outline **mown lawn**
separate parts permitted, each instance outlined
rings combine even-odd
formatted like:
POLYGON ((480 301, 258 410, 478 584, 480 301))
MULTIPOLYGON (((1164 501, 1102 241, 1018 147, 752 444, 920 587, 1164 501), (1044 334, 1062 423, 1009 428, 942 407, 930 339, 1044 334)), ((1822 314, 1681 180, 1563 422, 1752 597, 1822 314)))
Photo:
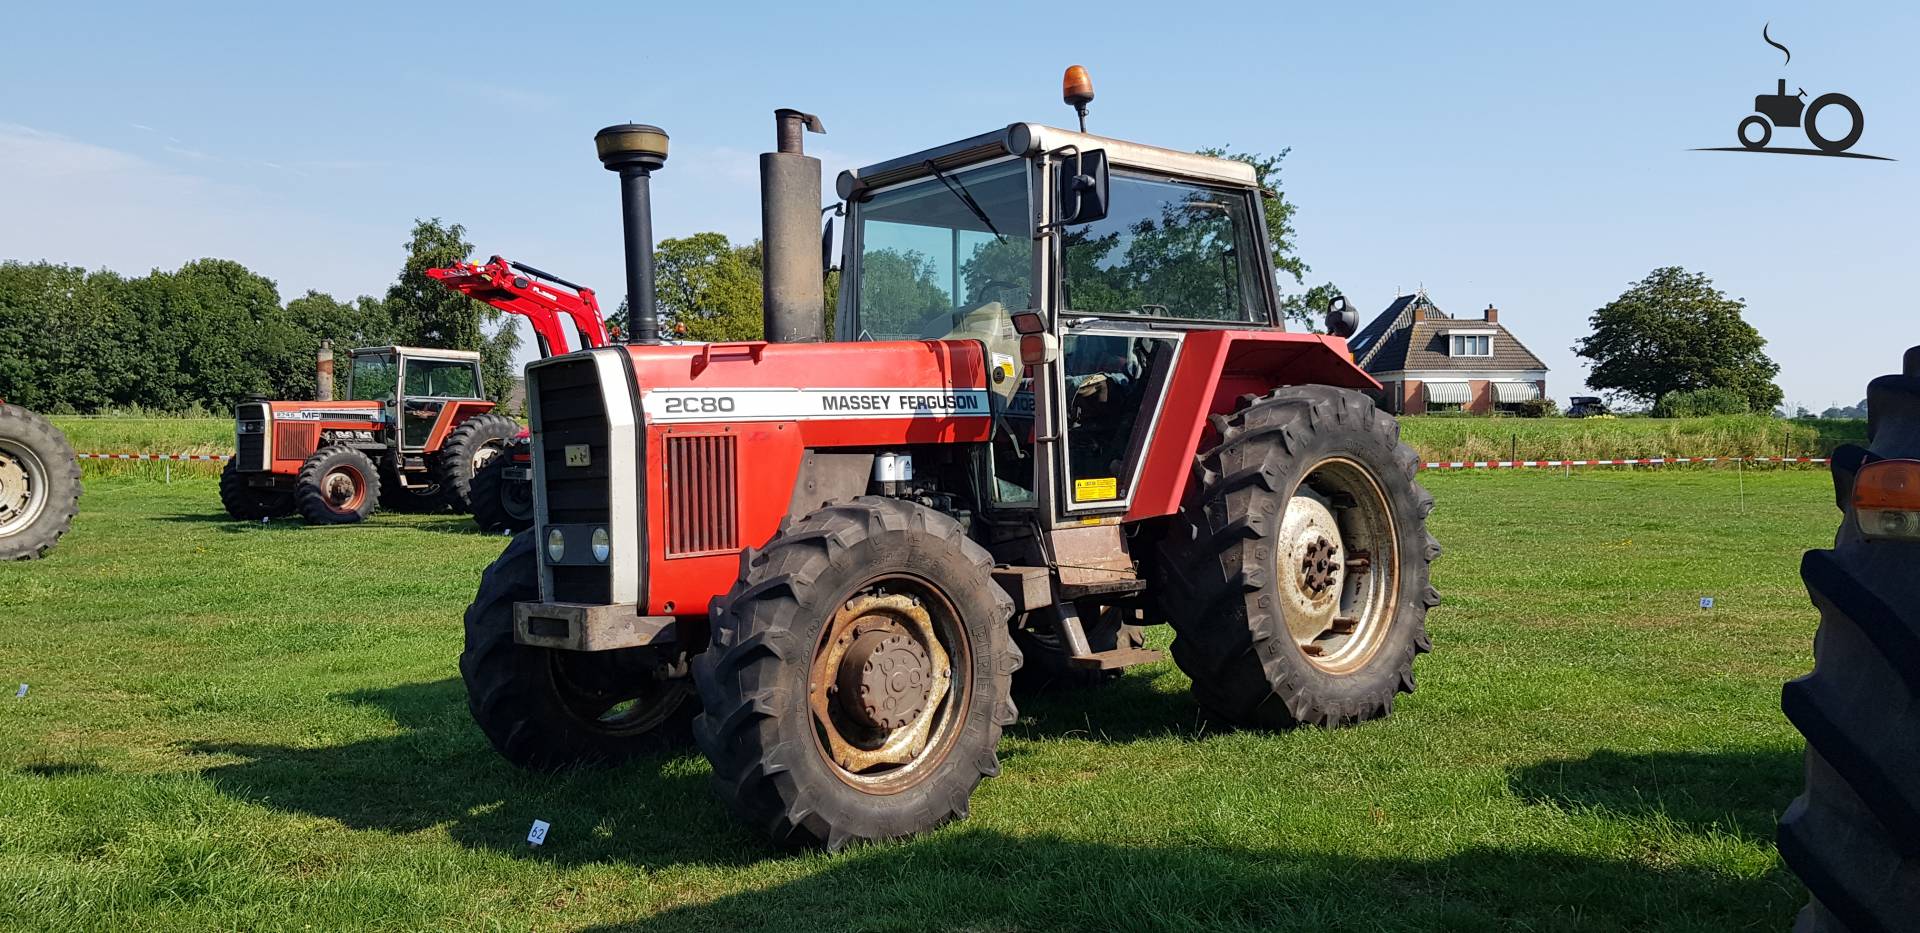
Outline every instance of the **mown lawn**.
POLYGON ((219 512, 211 479, 91 478, 79 524, 48 561, 0 567, 0 678, 30 690, 0 702, 0 929, 294 929, 811 929, 1784 930, 1803 896, 1771 846, 1773 818, 1798 789, 1799 741, 1776 709, 1779 683, 1809 667, 1814 617, 1796 575, 1798 553, 1829 541, 1837 518, 1823 472, 1775 469, 1428 474, 1440 505, 1433 524, 1447 551, 1435 573, 1447 601, 1430 619, 1437 651, 1419 662, 1420 689, 1389 720, 1339 732, 1224 733, 1201 728, 1183 676, 1167 664, 1135 671, 1105 690, 1026 699, 1002 749, 1004 772, 976 794, 971 819, 914 841, 865 847, 836 856, 774 854, 709 798, 704 760, 691 754, 570 778, 523 776, 496 759, 468 718, 456 670, 461 612, 484 565, 502 546, 454 517, 382 516, 362 527, 231 524, 219 512), (534 818, 553 824, 544 848, 523 842, 534 818))

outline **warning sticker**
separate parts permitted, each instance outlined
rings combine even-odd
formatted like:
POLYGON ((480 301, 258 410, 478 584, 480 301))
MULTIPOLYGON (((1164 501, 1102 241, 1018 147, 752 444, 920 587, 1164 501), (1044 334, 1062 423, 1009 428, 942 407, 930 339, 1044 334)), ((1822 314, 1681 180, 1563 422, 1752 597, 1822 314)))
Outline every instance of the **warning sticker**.
POLYGON ((1109 500, 1117 498, 1117 477, 1112 477, 1077 479, 1074 488, 1076 501, 1090 501, 1109 500))

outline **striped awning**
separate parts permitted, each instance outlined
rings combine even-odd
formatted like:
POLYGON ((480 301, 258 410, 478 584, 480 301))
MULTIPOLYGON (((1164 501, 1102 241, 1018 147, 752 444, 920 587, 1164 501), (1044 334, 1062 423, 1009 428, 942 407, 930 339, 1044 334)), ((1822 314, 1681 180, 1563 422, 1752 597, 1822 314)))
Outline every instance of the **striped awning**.
POLYGON ((1541 397, 1539 386, 1533 382, 1494 382, 1493 386, 1496 403, 1518 403, 1534 400, 1541 397))
POLYGON ((1426 381, 1424 386, 1429 404, 1459 404, 1466 405, 1472 403, 1472 391, 1469 383, 1465 381, 1426 381))

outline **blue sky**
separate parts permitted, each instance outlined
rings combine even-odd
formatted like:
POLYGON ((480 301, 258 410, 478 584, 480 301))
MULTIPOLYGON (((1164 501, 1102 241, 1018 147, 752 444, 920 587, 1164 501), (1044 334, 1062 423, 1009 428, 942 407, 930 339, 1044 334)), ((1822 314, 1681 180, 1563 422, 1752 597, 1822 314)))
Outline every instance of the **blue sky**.
MULTIPOLYGON (((1549 363, 1552 395, 1576 395, 1584 370, 1570 351, 1590 313, 1657 265, 1677 264, 1712 275, 1767 338, 1789 401, 1818 408, 1859 399, 1866 376, 1896 367, 1899 349, 1920 342, 1916 294, 1920 84, 1912 76, 1920 6, 1905 4, 1400 5, 740 4, 22 4, 9 11, 7 53, 0 57, 0 258, 51 260, 137 273, 207 255, 236 259, 276 280, 287 298, 313 287, 343 297, 385 289, 413 218, 436 216, 466 224, 480 253, 499 252, 593 285, 617 301, 621 277, 616 187, 591 156, 596 128, 632 118, 667 128, 675 151, 654 185, 659 236, 718 229, 739 240, 758 234, 755 154, 771 146, 771 109, 788 105, 820 114, 829 132, 808 144, 835 171, 1023 120, 1069 122, 1057 95, 1060 69, 1082 62, 1096 80, 1093 131, 1178 148, 1218 145, 1268 152, 1291 146, 1284 177, 1313 281, 1332 279, 1370 313, 1418 285, 1457 315, 1497 304, 1507 325, 1549 363), (1814 96, 1840 90, 1861 102, 1867 130, 1854 151, 1896 157, 1897 162, 1688 151, 1734 144, 1735 125, 1778 77, 1814 96), (1763 21, 1793 61, 1760 39, 1763 21)), ((1806 145, 1784 128, 1775 145, 1806 145)))

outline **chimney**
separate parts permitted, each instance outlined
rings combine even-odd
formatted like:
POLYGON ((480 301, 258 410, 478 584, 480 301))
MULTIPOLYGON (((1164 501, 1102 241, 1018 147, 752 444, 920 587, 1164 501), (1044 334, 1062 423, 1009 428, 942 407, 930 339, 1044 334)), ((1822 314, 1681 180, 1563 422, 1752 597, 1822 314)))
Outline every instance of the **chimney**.
POLYGON ((325 402, 334 401, 334 354, 330 338, 322 341, 317 354, 317 363, 315 400, 325 402))
POLYGON ((1498 323, 1498 309, 1490 303, 1484 313, 1484 320, 1488 323, 1498 323))
POLYGON ((1425 301, 1416 298, 1411 304, 1411 320, 1414 322, 1419 322, 1426 319, 1427 305, 1425 301))
POLYGON ((763 226, 763 316, 764 340, 777 343, 822 341, 824 334, 824 271, 821 261, 820 205, 821 161, 803 154, 803 132, 825 132, 818 117, 788 108, 775 110, 777 137, 776 151, 760 155, 763 226))

